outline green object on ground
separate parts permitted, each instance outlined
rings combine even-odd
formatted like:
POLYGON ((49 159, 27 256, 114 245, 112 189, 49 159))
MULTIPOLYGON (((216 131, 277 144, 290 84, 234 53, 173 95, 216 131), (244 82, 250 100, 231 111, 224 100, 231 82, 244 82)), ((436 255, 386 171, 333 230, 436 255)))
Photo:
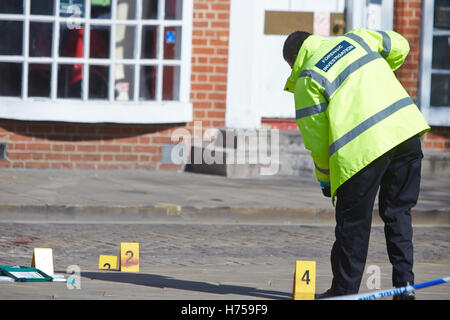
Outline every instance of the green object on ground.
POLYGON ((19 282, 38 282, 53 281, 53 277, 46 274, 37 268, 20 266, 0 266, 0 275, 8 276, 19 282))

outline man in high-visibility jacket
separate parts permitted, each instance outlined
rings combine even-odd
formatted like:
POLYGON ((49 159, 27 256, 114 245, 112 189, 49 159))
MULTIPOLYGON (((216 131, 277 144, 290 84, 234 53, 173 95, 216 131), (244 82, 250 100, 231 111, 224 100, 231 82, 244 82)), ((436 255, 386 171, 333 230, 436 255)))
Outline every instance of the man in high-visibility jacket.
MULTIPOLYGON (((294 93, 297 124, 301 132, 306 148, 310 150, 315 166, 315 173, 324 194, 332 198, 336 208, 336 239, 331 252, 331 261, 333 276, 332 287, 318 298, 358 293, 366 261, 374 202, 379 188, 379 214, 385 224, 385 233, 389 258, 393 266, 392 280, 395 287, 414 283, 413 262, 412 227, 410 211, 417 201, 420 187, 420 175, 422 155, 420 137, 430 128, 418 108, 395 76, 394 71, 402 65, 409 51, 409 45, 406 39, 394 31, 372 31, 365 29, 355 29, 343 35, 329 39, 300 31, 290 34, 283 47, 284 58, 292 69, 284 90, 294 93)), ((414 294, 404 294, 394 299, 414 299, 414 294)))

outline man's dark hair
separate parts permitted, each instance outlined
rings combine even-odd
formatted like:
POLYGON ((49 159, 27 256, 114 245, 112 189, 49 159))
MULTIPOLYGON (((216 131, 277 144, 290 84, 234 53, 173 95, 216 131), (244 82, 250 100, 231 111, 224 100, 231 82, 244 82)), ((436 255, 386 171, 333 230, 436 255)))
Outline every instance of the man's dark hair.
POLYGON ((295 31, 289 35, 285 41, 283 49, 283 56, 286 61, 292 63, 294 63, 294 56, 297 55, 303 43, 311 34, 307 32, 301 31, 295 31))

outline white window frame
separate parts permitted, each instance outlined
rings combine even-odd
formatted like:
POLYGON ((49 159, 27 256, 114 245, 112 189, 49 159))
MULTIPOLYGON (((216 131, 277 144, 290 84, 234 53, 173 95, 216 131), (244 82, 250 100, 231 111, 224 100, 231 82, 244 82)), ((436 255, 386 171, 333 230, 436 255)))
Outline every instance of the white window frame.
MULTIPOLYGON (((7 20, 24 21, 23 36, 23 56, 0 56, 0 62, 15 62, 22 63, 22 94, 21 98, 9 97, 0 97, 0 118, 21 120, 75 122, 88 123, 135 123, 139 124, 168 123, 182 123, 191 122, 193 117, 192 105, 190 101, 190 85, 193 0, 183 0, 182 20, 164 20, 165 0, 159 0, 158 11, 158 19, 150 20, 115 20, 118 0, 111 0, 111 19, 90 19, 90 5, 86 5, 89 0, 85 0, 85 18, 59 17, 60 0, 55 0, 55 16, 30 16, 31 0, 24 0, 24 14, 0 14, 0 20, 7 20), (59 29, 60 23, 79 23, 85 25, 85 30, 89 30, 91 24, 111 26, 110 47, 110 59, 89 58, 89 46, 84 45, 84 58, 74 58, 58 57, 59 29), (83 64, 82 99, 65 99, 57 98, 57 67, 59 63, 72 63, 83 64), (29 22, 53 22, 52 57, 28 57, 29 43, 29 22), (50 98, 42 98, 28 97, 28 63, 48 63, 52 65, 50 98), (114 64, 135 65, 133 101, 114 101, 114 64), (89 92, 88 87, 89 83, 88 70, 90 63, 109 66, 109 89, 108 100, 89 100, 88 96, 89 92), (135 26, 135 36, 134 59, 115 59, 115 28, 117 24, 129 26, 135 26), (162 83, 163 65, 180 66, 179 101, 162 101, 162 83), (164 43, 164 30, 166 26, 182 26, 181 60, 164 60, 162 54, 164 43), (140 65, 156 65, 157 69, 156 99, 152 101, 139 101, 140 65), (158 30, 158 59, 140 59, 142 26, 154 25, 161 26, 158 30)), ((136 10, 138 17, 142 16, 142 0, 137 0, 136 10)), ((84 32, 84 43, 89 43, 90 32, 84 32)))
POLYGON ((378 12, 380 16, 374 19, 381 24, 375 29, 382 30, 393 30, 394 12, 394 0, 371 1, 351 0, 345 0, 346 14, 346 30, 347 32, 353 29, 360 28, 368 28, 369 15, 371 14, 369 11, 369 5, 379 5, 380 9, 378 12))
POLYGON ((450 126, 450 107, 446 106, 430 106, 431 84, 431 74, 450 74, 450 70, 438 69, 432 69, 433 45, 433 36, 439 35, 446 36, 450 36, 450 30, 434 29, 434 9, 435 1, 431 0, 429 1, 423 1, 423 6, 421 43, 420 76, 419 99, 419 104, 422 112, 430 125, 439 126, 450 126))

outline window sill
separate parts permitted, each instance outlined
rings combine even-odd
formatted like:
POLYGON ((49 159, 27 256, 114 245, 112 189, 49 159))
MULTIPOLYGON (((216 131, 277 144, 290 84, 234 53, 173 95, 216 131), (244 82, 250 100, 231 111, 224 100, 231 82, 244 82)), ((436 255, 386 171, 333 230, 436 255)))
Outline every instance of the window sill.
POLYGON ((20 99, 8 98, 4 98, 0 100, 0 118, 31 121, 55 121, 85 123, 120 123, 143 124, 180 123, 192 122, 193 118, 192 104, 184 102, 144 102, 136 104, 134 103, 121 102, 110 103, 106 101, 91 101, 84 103, 78 100, 60 100, 56 102, 42 99, 32 99, 24 101, 20 99))
POLYGON ((434 126, 449 126, 450 124, 450 107, 446 106, 438 107, 428 106, 426 107, 422 107, 421 110, 423 114, 429 125, 434 126))

